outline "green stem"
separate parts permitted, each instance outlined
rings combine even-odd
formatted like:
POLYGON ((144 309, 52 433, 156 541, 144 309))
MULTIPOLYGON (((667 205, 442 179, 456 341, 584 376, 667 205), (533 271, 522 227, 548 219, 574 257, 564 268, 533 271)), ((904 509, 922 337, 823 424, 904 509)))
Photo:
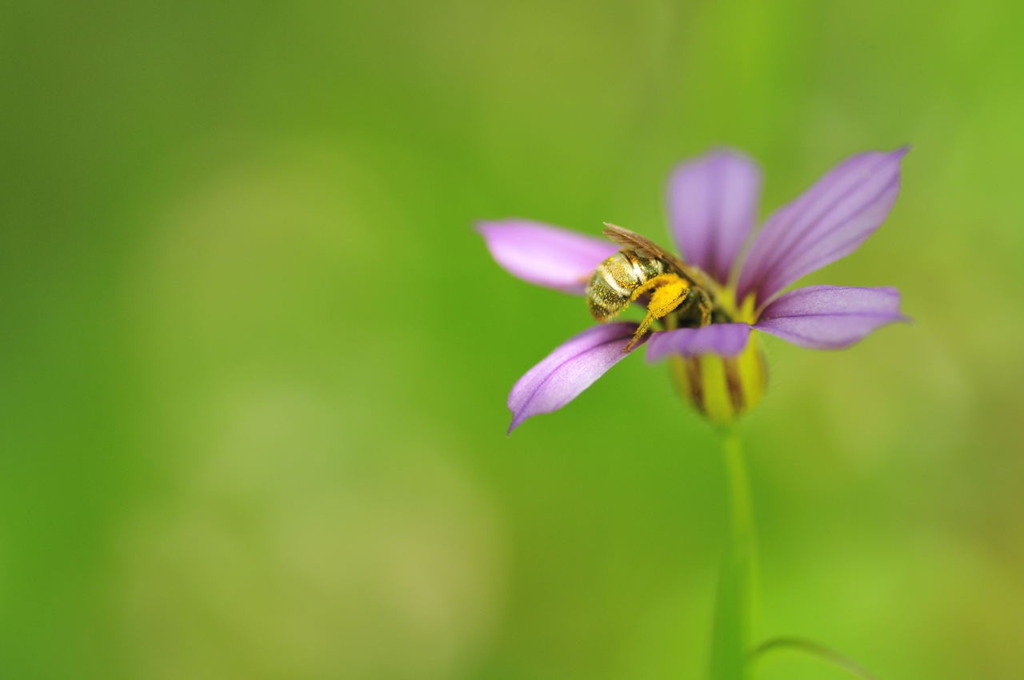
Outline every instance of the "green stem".
POLYGON ((755 535, 750 482, 738 429, 733 427, 723 430, 722 444, 728 475, 731 505, 731 521, 733 550, 752 562, 754 558, 755 546, 755 535))
POLYGON ((730 510, 730 534, 719 582, 716 599, 711 661, 711 680, 748 680, 748 652, 750 648, 751 615, 755 565, 755 542, 753 513, 749 481, 739 433, 735 428, 722 429, 722 446, 729 486, 730 510))

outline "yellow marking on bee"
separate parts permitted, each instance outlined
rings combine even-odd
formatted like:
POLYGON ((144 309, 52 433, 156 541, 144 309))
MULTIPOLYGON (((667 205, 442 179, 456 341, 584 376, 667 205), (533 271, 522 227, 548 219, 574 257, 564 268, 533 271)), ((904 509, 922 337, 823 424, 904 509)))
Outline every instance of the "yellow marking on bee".
POLYGON ((644 335, 654 321, 667 315, 676 309, 686 298, 690 288, 690 284, 678 275, 670 273, 664 273, 651 278, 635 289, 629 298, 634 302, 642 295, 650 293, 650 298, 647 304, 647 313, 624 350, 629 352, 644 335))

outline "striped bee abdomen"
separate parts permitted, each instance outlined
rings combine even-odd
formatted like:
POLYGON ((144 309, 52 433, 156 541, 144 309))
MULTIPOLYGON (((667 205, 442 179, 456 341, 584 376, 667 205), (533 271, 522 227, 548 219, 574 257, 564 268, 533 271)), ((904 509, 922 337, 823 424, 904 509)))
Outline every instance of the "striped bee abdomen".
POLYGON ((613 255, 599 265, 592 276, 586 292, 588 307, 592 316, 598 321, 605 321, 615 316, 626 308, 632 301, 632 295, 641 286, 649 280, 665 272, 666 266, 661 260, 641 257, 631 251, 625 250, 613 255))

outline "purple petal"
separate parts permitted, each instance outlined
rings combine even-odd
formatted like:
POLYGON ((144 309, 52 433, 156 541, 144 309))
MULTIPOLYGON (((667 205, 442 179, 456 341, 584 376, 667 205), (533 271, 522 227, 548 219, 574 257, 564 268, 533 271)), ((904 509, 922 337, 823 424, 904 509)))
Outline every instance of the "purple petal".
POLYGON ((685 328, 653 333, 650 339, 646 353, 647 361, 655 361, 673 354, 692 356, 711 353, 726 356, 736 356, 745 348, 750 332, 750 326, 742 323, 727 323, 723 324, 713 324, 698 328, 685 328))
POLYGON ((485 239, 488 248, 495 260, 510 273, 528 282, 568 293, 584 295, 587 284, 598 265, 617 251, 618 247, 606 241, 540 223, 516 219, 477 223, 477 229, 485 239))
POLYGON ((670 223, 676 243, 686 260, 702 269, 720 283, 726 283, 733 266, 756 219, 761 183, 761 174, 756 164, 745 155, 729 150, 719 150, 678 166, 671 175, 668 194, 670 223))
POLYGON ((900 296, 895 288, 868 288, 825 286, 812 286, 794 290, 780 297, 767 306, 754 328, 779 337, 799 346, 817 349, 839 349, 852 345, 876 329, 889 323, 909 320, 899 312, 900 296))
POLYGON ((620 360, 629 354, 624 350, 638 326, 634 323, 618 322, 592 327, 566 341, 519 379, 509 394, 508 406, 514 415, 509 429, 509 433, 528 417, 557 410, 571 401, 620 360))
POLYGON ((900 179, 900 160, 909 150, 905 147, 893 152, 868 152, 851 157, 838 165, 801 196, 772 215, 758 235, 742 268, 738 289, 740 300, 755 292, 758 306, 799 278, 845 256, 857 248, 886 218, 898 194, 900 179))

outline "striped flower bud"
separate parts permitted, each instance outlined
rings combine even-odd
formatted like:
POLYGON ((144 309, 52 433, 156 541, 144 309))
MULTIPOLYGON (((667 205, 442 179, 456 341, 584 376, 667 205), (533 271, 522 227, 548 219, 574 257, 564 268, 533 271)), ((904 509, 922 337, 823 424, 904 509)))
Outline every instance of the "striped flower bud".
POLYGON ((711 422, 722 425, 731 423, 756 406, 763 396, 767 385, 767 366, 759 338, 753 335, 739 356, 726 357, 711 353, 692 356, 675 355, 669 358, 673 381, 680 396, 711 422))

